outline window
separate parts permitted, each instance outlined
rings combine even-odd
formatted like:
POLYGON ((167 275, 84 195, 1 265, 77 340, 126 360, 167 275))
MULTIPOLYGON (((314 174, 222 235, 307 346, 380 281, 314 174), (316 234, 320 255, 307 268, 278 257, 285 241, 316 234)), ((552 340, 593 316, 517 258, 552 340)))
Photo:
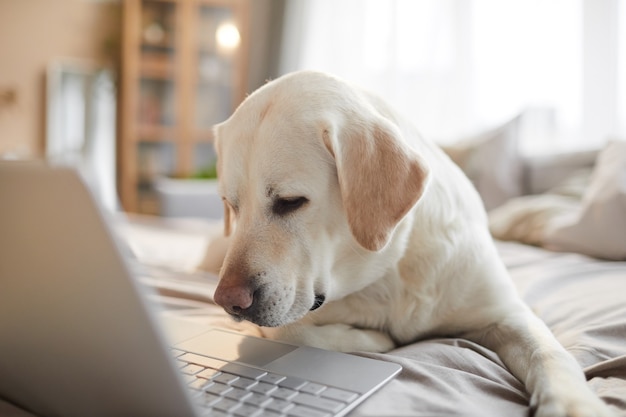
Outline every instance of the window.
POLYGON ((526 154, 599 147, 611 136, 626 136, 626 16, 624 0, 344 0, 296 0, 288 2, 284 72, 297 69, 317 69, 327 71, 356 82, 386 98, 400 111, 413 120, 424 134, 440 142, 448 142, 468 134, 492 127, 524 112, 524 127, 521 148, 526 154))

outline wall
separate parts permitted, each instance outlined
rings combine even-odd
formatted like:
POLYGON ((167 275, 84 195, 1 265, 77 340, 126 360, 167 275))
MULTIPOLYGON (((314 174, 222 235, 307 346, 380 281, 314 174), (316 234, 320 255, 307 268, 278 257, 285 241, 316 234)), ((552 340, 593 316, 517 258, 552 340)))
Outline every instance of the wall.
POLYGON ((43 155, 45 135, 45 78, 46 66, 52 61, 59 58, 71 58, 88 60, 101 64, 112 64, 116 53, 119 35, 121 2, 117 1, 69 0, 0 0, 0 156, 35 157, 43 155))
POLYGON ((250 36, 248 64, 248 85, 247 92, 251 93, 267 81, 281 75, 279 66, 285 4, 285 0, 250 0, 249 23, 250 36))
MULTIPOLYGON (((45 74, 47 65, 53 60, 61 58, 72 58, 93 61, 98 64, 116 65, 121 32, 121 0, 0 0, 0 158, 9 156, 26 157, 37 157, 43 155, 45 148, 45 74)), ((250 0, 250 48, 248 82, 248 92, 252 92, 266 81, 278 75, 278 58, 285 0, 250 0)))

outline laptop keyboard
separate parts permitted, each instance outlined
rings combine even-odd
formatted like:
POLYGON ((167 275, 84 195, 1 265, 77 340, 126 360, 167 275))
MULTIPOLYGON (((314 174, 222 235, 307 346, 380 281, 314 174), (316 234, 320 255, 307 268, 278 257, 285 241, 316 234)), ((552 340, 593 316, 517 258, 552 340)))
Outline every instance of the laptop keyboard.
POLYGON ((267 372, 260 369, 214 359, 177 349, 172 351, 188 384, 202 408, 205 416, 238 416, 245 417, 268 416, 326 417, 337 415, 360 396, 356 393, 292 377, 267 372))

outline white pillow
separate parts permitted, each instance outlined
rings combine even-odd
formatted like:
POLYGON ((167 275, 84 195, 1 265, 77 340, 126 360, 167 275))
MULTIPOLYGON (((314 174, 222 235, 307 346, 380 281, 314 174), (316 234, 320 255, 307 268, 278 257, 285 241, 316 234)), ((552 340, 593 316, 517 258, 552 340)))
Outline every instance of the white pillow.
POLYGON ((536 195, 527 195, 511 199, 504 204, 489 212, 489 229, 494 238, 507 241, 516 241, 537 246, 544 246, 545 234, 550 225, 561 217, 578 210, 580 206, 580 199, 564 195, 547 193, 536 195))
POLYGON ((571 251, 602 258, 616 260, 626 260, 626 141, 612 141, 599 154, 588 186, 583 196, 580 209, 568 216, 561 218, 546 231, 544 244, 547 248, 563 251, 571 251))
POLYGON ((452 145, 441 147, 448 155, 464 172, 471 181, 481 196, 486 209, 490 210, 501 205, 509 199, 523 194, 523 162, 518 152, 518 141, 520 116, 518 116, 498 128, 471 138, 462 140, 452 145))
MULTIPOLYGON (((592 172, 592 168, 583 168, 570 173, 565 179, 544 193, 516 197, 489 212, 489 227, 493 237, 502 240, 510 240, 544 247, 545 234, 549 227, 563 217, 576 213, 580 210, 582 198, 584 194, 592 172)), ((559 173, 555 175, 549 175, 549 181, 564 174, 568 170, 561 166, 553 169, 547 165, 541 170, 548 173, 559 173)), ((566 159, 565 155, 558 155, 557 164, 566 159)))

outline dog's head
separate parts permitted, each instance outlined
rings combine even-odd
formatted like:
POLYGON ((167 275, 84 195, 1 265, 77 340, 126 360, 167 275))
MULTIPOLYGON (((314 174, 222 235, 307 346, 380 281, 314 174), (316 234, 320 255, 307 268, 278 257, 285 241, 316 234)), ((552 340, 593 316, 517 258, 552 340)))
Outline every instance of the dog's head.
POLYGON ((219 184, 225 207, 225 233, 232 237, 220 274, 220 280, 214 300, 236 319, 248 320, 262 326, 281 326, 297 320, 329 300, 336 300, 371 283, 368 277, 382 273, 367 259, 374 253, 384 251, 396 227, 422 196, 428 177, 428 170, 421 158, 405 144, 396 125, 378 111, 365 94, 330 76, 312 72, 300 72, 280 78, 267 84, 246 99, 229 120, 215 127, 219 184))

